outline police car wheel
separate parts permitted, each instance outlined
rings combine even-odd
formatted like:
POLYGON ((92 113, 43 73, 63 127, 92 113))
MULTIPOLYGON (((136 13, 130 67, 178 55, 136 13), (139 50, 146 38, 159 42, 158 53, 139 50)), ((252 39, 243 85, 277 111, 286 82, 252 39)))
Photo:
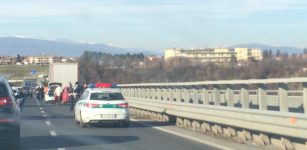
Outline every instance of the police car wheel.
POLYGON ((87 127, 87 123, 84 123, 80 112, 80 122, 81 128, 86 128, 87 127))
POLYGON ((130 122, 128 121, 124 121, 124 127, 127 128, 130 126, 130 122))
POLYGON ((79 122, 75 117, 75 124, 78 125, 80 124, 80 120, 79 122))

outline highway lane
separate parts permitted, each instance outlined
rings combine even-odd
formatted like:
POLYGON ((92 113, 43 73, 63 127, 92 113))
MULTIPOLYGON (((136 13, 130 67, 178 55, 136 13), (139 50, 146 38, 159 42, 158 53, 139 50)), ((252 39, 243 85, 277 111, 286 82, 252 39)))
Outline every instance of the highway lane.
POLYGON ((135 122, 131 122, 131 127, 127 128, 118 128, 111 124, 105 125, 95 125, 89 128, 82 128, 74 123, 73 112, 69 110, 69 105, 46 105, 43 101, 32 99, 27 99, 22 113, 21 128, 21 149, 41 149, 74 150, 85 150, 83 149, 92 150, 99 149, 134 150, 158 150, 156 149, 165 150, 185 150, 189 149, 198 150, 214 150, 216 148, 203 144, 185 139, 181 137, 169 134, 135 122))

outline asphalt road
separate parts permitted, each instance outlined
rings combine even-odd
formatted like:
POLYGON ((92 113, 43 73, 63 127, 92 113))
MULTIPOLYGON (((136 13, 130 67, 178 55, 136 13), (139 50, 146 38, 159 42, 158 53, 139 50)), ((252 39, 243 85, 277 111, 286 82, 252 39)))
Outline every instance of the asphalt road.
POLYGON ((184 138, 163 132, 137 122, 131 122, 131 126, 128 128, 118 128, 111 124, 105 125, 95 125, 89 128, 82 128, 78 125, 75 125, 74 121, 73 112, 69 110, 69 105, 46 105, 43 101, 32 99, 27 99, 24 107, 22 111, 21 126, 21 149, 35 149, 80 150, 106 150, 110 149, 115 150, 213 150, 217 148, 196 142, 188 140, 184 138))

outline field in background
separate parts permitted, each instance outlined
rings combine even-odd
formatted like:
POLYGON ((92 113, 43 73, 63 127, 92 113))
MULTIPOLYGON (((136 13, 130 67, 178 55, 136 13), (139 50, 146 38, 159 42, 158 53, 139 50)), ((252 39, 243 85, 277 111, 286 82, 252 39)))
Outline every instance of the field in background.
POLYGON ((44 75, 48 74, 48 70, 49 66, 45 65, 44 66, 40 65, 0 65, 0 74, 2 74, 8 76, 10 80, 22 80, 26 78, 36 78, 40 75, 44 75))

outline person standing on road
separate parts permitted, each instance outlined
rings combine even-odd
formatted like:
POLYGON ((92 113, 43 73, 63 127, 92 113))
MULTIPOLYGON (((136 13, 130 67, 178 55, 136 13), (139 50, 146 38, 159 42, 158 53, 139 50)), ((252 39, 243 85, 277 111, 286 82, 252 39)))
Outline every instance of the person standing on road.
POLYGON ((69 83, 68 91, 69 95, 69 100, 71 104, 70 107, 71 112, 74 108, 74 90, 70 81, 69 83))
POLYGON ((61 101, 61 94, 62 90, 61 85, 60 85, 56 87, 55 92, 57 98, 56 102, 58 105, 61 101))
MULTIPOLYGON (((49 95, 48 94, 49 89, 47 84, 46 83, 43 90, 44 94, 45 95, 49 95)), ((44 95, 44 97, 45 99, 46 97, 44 95)))
POLYGON ((74 91, 75 95, 75 99, 79 99, 81 95, 82 89, 82 88, 77 81, 76 83, 75 81, 75 87, 74 91))

